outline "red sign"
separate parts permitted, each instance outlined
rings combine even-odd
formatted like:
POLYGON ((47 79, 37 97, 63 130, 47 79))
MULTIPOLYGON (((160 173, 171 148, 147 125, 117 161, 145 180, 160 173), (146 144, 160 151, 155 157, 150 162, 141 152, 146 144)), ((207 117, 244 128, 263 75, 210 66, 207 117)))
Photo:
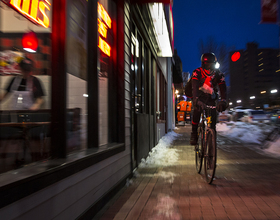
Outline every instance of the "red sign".
POLYGON ((278 5, 277 0, 261 0, 261 23, 277 23, 278 5))
POLYGON ((49 18, 45 11, 50 11, 50 7, 51 5, 49 1, 47 0, 2 0, 5 4, 12 8, 27 18, 32 22, 36 24, 38 24, 48 29, 50 22, 49 18))
POLYGON ((237 62, 235 61, 239 60, 240 56, 240 52, 236 52, 232 54, 234 55, 231 56, 231 60, 234 62, 237 62))

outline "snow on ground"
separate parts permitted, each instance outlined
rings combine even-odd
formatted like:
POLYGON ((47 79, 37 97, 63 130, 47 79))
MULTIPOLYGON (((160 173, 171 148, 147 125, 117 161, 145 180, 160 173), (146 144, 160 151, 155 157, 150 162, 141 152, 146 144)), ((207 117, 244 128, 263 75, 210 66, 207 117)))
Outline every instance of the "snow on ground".
MULTIPOLYGON (((280 157, 280 138, 278 135, 274 141, 263 141, 267 136, 275 127, 271 125, 267 124, 253 124, 242 122, 230 122, 226 123, 217 123, 216 128, 218 134, 222 136, 226 137, 234 141, 239 142, 245 144, 254 144, 254 147, 258 148, 258 152, 267 155, 274 157, 280 157)), ((174 165, 178 161, 179 155, 178 150, 173 148, 171 144, 176 138, 182 136, 173 131, 168 133, 160 139, 159 143, 153 148, 149 155, 145 160, 144 157, 138 167, 144 167, 165 166, 174 165)), ((177 128, 173 129, 176 130, 177 128)))
POLYGON ((142 158, 141 162, 138 167, 144 167, 149 166, 147 167, 158 166, 166 166, 173 165, 178 161, 179 155, 178 150, 173 148, 170 148, 172 143, 177 137, 181 136, 181 134, 177 134, 176 132, 173 131, 169 132, 159 140, 159 142, 151 151, 146 159, 142 158))
POLYGON ((278 158, 280 157, 280 138, 279 134, 276 135, 274 140, 265 140, 269 133, 273 131, 276 127, 270 124, 254 124, 242 122, 230 122, 226 123, 217 123, 216 129, 218 134, 226 137, 233 140, 246 144, 254 144, 257 151, 262 154, 267 155, 278 158))
POLYGON ((229 139, 238 141, 243 143, 256 144, 261 144, 262 142, 265 138, 267 133, 271 132, 274 127, 270 125, 266 124, 256 124, 241 122, 230 122, 228 123, 217 123, 216 128, 218 134, 229 138, 229 139))

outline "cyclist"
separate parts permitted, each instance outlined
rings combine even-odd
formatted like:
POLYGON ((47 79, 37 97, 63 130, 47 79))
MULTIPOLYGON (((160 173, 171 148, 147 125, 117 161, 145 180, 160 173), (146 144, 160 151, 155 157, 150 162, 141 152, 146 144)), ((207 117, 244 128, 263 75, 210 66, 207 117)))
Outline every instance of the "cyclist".
MULTIPOLYGON (((190 145, 196 145, 198 140, 198 134, 197 132, 201 114, 201 109, 198 105, 198 101, 200 101, 207 105, 212 106, 216 106, 216 103, 219 98, 218 93, 218 87, 219 89, 221 98, 217 106, 217 110, 220 112, 225 111, 227 106, 226 97, 226 86, 224 74, 220 72, 220 70, 215 68, 216 63, 217 59, 214 53, 206 53, 201 56, 201 67, 194 70, 192 76, 192 98, 194 110, 192 120, 192 129, 190 141, 190 145)), ((212 121, 211 126, 216 131, 216 115, 217 117, 216 109, 213 109, 211 113, 212 116, 211 121, 212 121)))

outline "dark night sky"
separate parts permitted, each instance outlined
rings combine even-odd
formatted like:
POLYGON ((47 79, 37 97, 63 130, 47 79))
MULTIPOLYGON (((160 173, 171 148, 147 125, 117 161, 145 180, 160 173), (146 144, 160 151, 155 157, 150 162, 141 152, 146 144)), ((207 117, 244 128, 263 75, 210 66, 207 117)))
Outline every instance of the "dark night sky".
POLYGON ((173 8, 174 30, 174 45, 182 61, 183 71, 192 73, 193 70, 200 66, 200 57, 201 55, 198 48, 199 39, 201 39, 205 42, 209 36, 213 36, 217 43, 224 43, 229 47, 233 47, 237 50, 242 49, 246 49, 246 43, 255 41, 255 42, 259 43, 259 48, 279 48, 279 29, 277 24, 260 24, 261 16, 261 0, 174 0, 173 8))

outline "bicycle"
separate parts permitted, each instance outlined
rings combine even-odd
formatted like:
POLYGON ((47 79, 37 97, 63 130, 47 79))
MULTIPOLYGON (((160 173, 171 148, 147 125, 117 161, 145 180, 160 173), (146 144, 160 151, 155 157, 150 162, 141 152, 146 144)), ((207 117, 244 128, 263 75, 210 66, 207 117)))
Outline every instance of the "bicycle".
POLYGON ((199 101, 198 100, 198 104, 202 109, 202 118, 198 128, 198 133, 199 141, 195 148, 196 169, 199 174, 201 171, 203 160, 204 158, 204 162, 205 178, 207 183, 210 184, 212 183, 215 173, 217 156, 216 135, 215 130, 211 128, 211 111, 212 109, 216 109, 216 106, 208 106, 203 103, 199 101))

